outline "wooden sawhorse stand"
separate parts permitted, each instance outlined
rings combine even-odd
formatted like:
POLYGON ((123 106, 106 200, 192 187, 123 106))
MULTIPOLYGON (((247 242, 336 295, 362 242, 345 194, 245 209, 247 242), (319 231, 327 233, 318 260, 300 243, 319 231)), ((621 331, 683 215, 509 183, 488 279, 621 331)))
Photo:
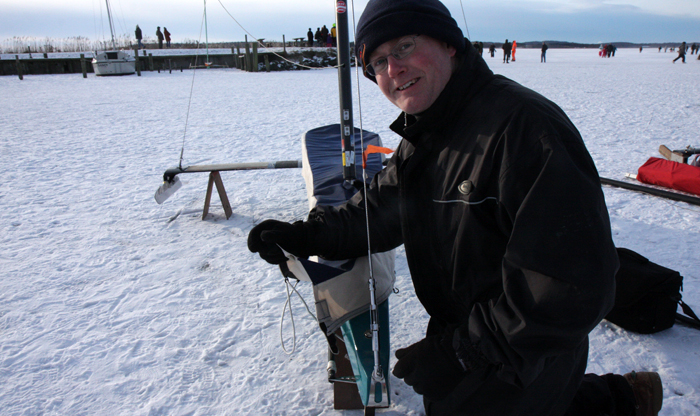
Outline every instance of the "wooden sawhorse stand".
POLYGON ((219 171, 211 171, 209 177, 203 211, 202 220, 204 220, 208 214, 209 210, 213 186, 216 185, 217 191, 223 207, 227 220, 232 216, 232 211, 219 171))

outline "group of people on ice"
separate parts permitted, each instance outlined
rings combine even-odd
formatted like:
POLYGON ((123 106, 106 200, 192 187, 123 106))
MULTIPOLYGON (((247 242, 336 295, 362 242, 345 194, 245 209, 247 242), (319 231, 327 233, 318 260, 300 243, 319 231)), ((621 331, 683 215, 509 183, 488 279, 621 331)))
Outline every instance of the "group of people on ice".
MULTIPOLYGON (((415 294, 430 318, 424 337, 412 344, 400 339, 393 374, 423 396, 426 415, 523 415, 556 416, 593 415, 656 416, 662 406, 663 390, 659 373, 586 374, 590 333, 613 307, 619 262, 598 172, 578 130, 560 107, 543 96, 511 80, 493 73, 440 0, 370 0, 358 21, 355 49, 364 73, 401 112, 390 127, 402 139, 385 169, 376 174, 366 192, 360 192, 340 206, 316 206, 305 221, 291 223, 270 219, 257 224, 248 235, 248 248, 273 265, 287 261, 282 249, 298 257, 318 256, 338 260, 404 247, 415 294)), ((504 61, 512 58, 514 47, 504 48, 504 61)))
POLYGON ((336 25, 335 22, 329 30, 324 24, 322 28, 317 28, 315 34, 310 27, 307 33, 308 46, 310 47, 315 45, 319 47, 335 47, 337 44, 337 32, 336 25))
POLYGON ((617 48, 614 44, 604 44, 606 45, 601 45, 599 48, 599 56, 603 58, 607 58, 614 57, 616 52, 617 48))
MULTIPOLYGON (((163 48, 163 42, 166 41, 166 47, 170 49, 171 43, 171 34, 166 27, 162 28, 164 29, 161 33, 160 26, 158 26, 156 32, 156 36, 158 44, 158 48, 161 49, 163 48)), ((135 33, 135 37, 138 43, 138 49, 142 49, 145 47, 143 43, 143 34, 141 28, 136 24, 135 33)))
POLYGON ((512 43, 510 43, 507 38, 502 46, 502 49, 504 54, 503 61, 504 63, 508 63, 512 60, 514 63, 515 61, 515 55, 517 44, 516 39, 515 41, 514 39, 512 43))
MULTIPOLYGON (((507 38, 502 46, 504 53, 503 63, 515 62, 515 54, 517 46, 517 42, 515 39, 511 44, 507 38)), ((549 47, 543 40, 541 48, 541 61, 542 63, 546 62, 546 52, 549 47)), ((479 54, 483 56, 483 51, 484 47, 483 42, 474 42, 473 45, 479 53, 479 54)), ((495 44, 491 44, 489 48, 489 53, 492 59, 495 56, 496 47, 495 44)))

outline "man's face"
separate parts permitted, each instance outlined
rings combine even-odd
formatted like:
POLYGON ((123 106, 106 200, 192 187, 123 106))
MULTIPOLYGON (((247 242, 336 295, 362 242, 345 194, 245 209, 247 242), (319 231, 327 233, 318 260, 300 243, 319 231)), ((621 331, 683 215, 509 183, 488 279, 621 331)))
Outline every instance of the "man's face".
POLYGON ((399 108, 409 114, 418 114, 428 109, 435 101, 451 78, 453 65, 452 59, 457 51, 453 47, 427 36, 419 36, 415 38, 416 44, 415 50, 409 55, 400 60, 390 55, 394 47, 404 37, 385 42, 374 51, 370 57, 369 62, 373 62, 377 58, 388 56, 388 66, 386 71, 376 75, 377 83, 384 95, 399 108))

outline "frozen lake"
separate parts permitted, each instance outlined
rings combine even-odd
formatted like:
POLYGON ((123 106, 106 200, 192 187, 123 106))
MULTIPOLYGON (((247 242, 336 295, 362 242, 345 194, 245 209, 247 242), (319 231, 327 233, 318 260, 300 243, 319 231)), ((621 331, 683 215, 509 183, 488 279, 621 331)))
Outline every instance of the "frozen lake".
MULTIPOLYGON (((297 351, 288 357, 280 346, 280 318, 287 294, 279 270, 247 251, 247 232, 267 217, 289 221, 305 218, 308 207, 300 169, 221 173, 234 213, 227 221, 216 195, 208 217, 201 221, 207 174, 180 175, 185 186, 161 206, 152 199, 165 169, 177 165, 184 145, 184 164, 234 163, 301 159, 300 135, 309 129, 339 122, 337 73, 334 69, 251 74, 232 69, 212 69, 111 78, 82 78, 82 74, 14 77, 1 76, 0 161, 4 167, 0 187, 0 407, 5 415, 361 415, 360 411, 334 411, 332 387, 326 380, 326 349, 324 337, 297 299, 294 303, 297 351)), ((561 106, 579 129, 602 177, 617 179, 635 171, 664 144, 674 149, 700 145, 700 61, 688 54, 688 64, 672 63, 676 53, 621 48, 614 59, 599 59, 596 50, 548 50, 546 65, 540 63, 539 50, 518 49, 516 63, 503 64, 501 54, 484 58, 493 70, 545 95, 561 106)), ((677 325, 657 335, 637 335, 604 321, 592 332, 588 372, 659 371, 664 384, 663 416, 700 414, 700 331, 677 325)), ((700 207, 606 187, 605 192, 616 242, 684 275, 684 300, 700 312, 700 207)), ((391 349, 402 348, 422 338, 428 317, 414 296, 403 249, 397 250, 397 294, 391 297, 391 349)), ((355 125, 380 134, 386 146, 395 147, 399 139, 387 127, 400 112, 385 99, 374 84, 360 77, 361 115, 356 96, 355 125)), ((393 405, 385 415, 423 415, 422 399, 392 375, 393 405)), ((285 345, 291 347, 291 326, 287 319, 283 329, 285 345)), ((310 287, 299 285, 308 302, 312 300, 310 287)))

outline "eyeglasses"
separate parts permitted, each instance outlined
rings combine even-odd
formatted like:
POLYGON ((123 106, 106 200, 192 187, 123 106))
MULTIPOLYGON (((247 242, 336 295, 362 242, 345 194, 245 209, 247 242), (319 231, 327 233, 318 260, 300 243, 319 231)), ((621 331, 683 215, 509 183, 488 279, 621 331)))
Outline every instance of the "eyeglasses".
MULTIPOLYGON (((410 55, 415 49, 416 44, 415 40, 418 35, 402 38, 394 47, 390 53, 395 59, 400 60, 410 55)), ((388 56, 384 56, 371 61, 365 68, 366 73, 372 76, 376 76, 386 71, 388 67, 388 56)))

